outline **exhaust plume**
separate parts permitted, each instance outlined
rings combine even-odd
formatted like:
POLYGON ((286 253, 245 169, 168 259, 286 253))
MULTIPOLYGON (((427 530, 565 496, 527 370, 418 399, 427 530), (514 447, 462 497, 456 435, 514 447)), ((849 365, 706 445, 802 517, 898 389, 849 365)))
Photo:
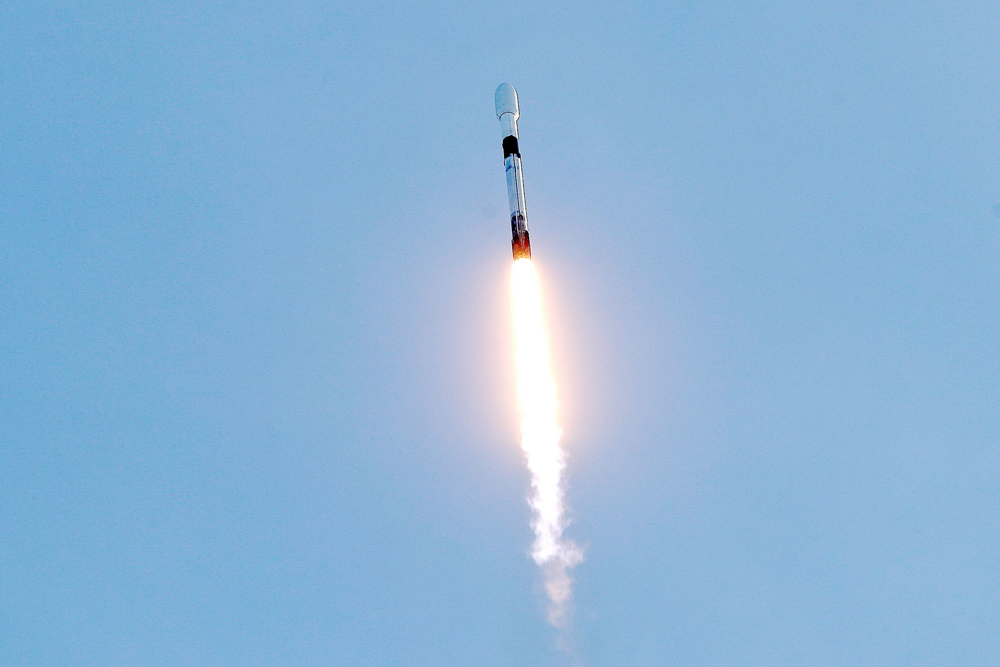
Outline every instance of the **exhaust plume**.
POLYGON ((513 262, 512 283, 518 392, 522 424, 521 444, 531 476, 531 492, 528 501, 533 513, 532 526, 535 535, 531 556, 544 575, 546 593, 548 597, 548 622, 557 628, 566 629, 572 594, 572 581, 568 571, 583 560, 582 551, 571 541, 562 537, 568 523, 564 502, 563 473, 565 466, 565 454, 560 445, 561 431, 557 423, 556 387, 553 380, 543 320, 540 289, 535 268, 530 258, 521 258, 513 262))

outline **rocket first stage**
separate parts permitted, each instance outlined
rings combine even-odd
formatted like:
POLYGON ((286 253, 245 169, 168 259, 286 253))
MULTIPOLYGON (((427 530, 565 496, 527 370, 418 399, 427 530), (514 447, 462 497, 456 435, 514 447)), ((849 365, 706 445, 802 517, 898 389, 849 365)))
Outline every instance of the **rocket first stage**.
POLYGON ((513 259, 531 258, 525 202, 523 178, 518 141, 517 121, 519 117, 519 111, 517 93, 511 85, 503 83, 495 91, 495 106, 497 115, 501 125, 503 139, 502 143, 509 200, 512 237, 513 259))

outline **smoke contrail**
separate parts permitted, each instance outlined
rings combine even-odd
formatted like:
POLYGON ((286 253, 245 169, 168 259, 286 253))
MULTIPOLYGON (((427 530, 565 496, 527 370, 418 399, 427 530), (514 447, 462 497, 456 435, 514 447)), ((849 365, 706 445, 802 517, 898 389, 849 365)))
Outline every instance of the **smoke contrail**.
POLYGON ((549 599, 548 620, 556 628, 566 628, 572 593, 572 582, 568 570, 583 560, 582 551, 572 542, 562 537, 567 524, 562 477, 565 466, 565 454, 560 445, 561 433, 556 416, 557 403, 542 315, 541 295, 535 268, 530 258, 521 258, 513 262, 512 283, 518 389, 522 422, 522 446, 532 478, 529 503, 533 511, 532 525, 535 535, 531 556, 544 573, 546 593, 549 599))

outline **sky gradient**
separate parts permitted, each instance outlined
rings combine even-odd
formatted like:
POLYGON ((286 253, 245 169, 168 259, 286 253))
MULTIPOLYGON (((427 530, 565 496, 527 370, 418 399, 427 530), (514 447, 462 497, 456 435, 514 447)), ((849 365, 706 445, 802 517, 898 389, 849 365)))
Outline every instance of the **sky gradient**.
POLYGON ((117 665, 585 665, 595 667, 738 665, 992 665, 1000 662, 1000 353, 1000 45, 1000 4, 983 2, 791 2, 619 3, 11 2, 0 7, 0 660, 10 666, 117 665), (588 556, 575 570, 574 655, 556 650, 530 549, 528 478, 518 443, 509 304, 509 224, 494 89, 503 80, 517 87, 531 245, 544 286, 569 466, 570 536, 588 556))

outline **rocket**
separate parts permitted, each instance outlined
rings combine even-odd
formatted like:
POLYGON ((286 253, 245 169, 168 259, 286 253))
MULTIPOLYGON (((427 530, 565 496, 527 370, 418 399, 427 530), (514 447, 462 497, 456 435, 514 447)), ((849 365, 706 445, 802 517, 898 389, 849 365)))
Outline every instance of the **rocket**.
POLYGON ((521 157, 519 150, 517 122, 519 115, 518 99, 515 89, 507 83, 502 83, 495 92, 495 103, 496 113, 500 122, 503 138, 502 143, 510 211, 513 256, 515 260, 525 258, 530 259, 531 255, 526 212, 521 157))

